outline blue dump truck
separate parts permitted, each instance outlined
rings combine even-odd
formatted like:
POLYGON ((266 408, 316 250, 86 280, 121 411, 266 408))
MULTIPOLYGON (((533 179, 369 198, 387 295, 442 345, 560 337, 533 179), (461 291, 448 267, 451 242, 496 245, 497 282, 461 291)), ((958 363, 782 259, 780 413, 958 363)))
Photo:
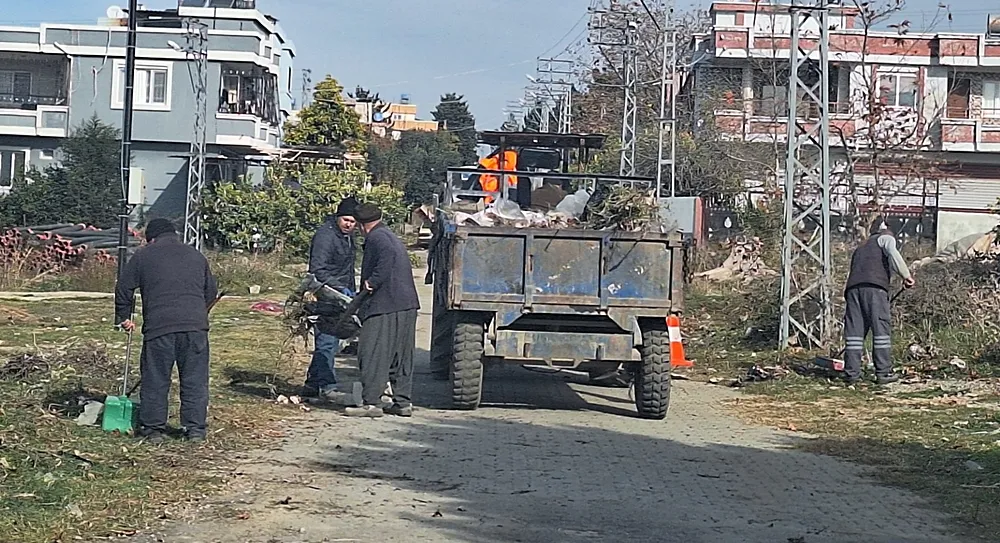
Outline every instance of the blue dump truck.
POLYGON ((638 416, 657 420, 666 417, 670 391, 670 346, 665 317, 681 311, 683 296, 683 243, 679 235, 656 232, 619 232, 582 229, 459 225, 454 211, 482 207, 481 199, 508 197, 509 176, 519 177, 516 200, 526 209, 531 206, 526 188, 554 184, 568 185, 648 182, 652 180, 564 173, 545 161, 563 163, 566 148, 574 145, 579 156, 600 143, 590 136, 502 133, 483 133, 481 141, 499 147, 500 157, 509 147, 518 150, 520 164, 516 170, 450 169, 429 253, 427 282, 434 285, 431 361, 436 376, 451 381, 454 408, 475 410, 481 402, 485 368, 492 364, 541 365, 600 373, 622 368, 631 377, 638 416), (490 174, 503 179, 503 194, 484 192, 475 177, 490 174), (546 157, 544 150, 554 148, 559 153, 546 157))

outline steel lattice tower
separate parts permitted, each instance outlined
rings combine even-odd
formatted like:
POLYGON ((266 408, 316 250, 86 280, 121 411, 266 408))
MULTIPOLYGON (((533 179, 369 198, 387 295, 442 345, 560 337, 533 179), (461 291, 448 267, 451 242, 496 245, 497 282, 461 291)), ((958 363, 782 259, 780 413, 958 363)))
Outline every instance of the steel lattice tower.
POLYGON ((620 176, 634 176, 636 167, 637 109, 636 95, 638 83, 638 59, 636 47, 637 22, 629 21, 625 29, 625 37, 623 53, 623 83, 624 91, 623 114, 621 137, 621 147, 620 176))
POLYGON ((829 114, 829 51, 830 47, 829 0, 819 0, 808 6, 802 1, 792 1, 791 16, 790 78, 788 88, 788 140, 784 202, 784 223, 781 294, 782 308, 779 340, 782 347, 788 347, 799 333, 812 346, 825 346, 830 339, 833 326, 831 279, 831 208, 829 114), (818 121, 797 121, 799 111, 806 111, 818 121), (803 36, 807 28, 818 35, 803 36))
POLYGON ((656 192, 657 198, 662 197, 665 185, 669 184, 669 197, 676 197, 676 94, 677 72, 676 30, 674 22, 673 0, 665 0, 659 5, 663 12, 663 22, 661 27, 662 41, 660 85, 660 99, 658 137, 657 187, 656 192))
POLYGON ((194 124, 188 161, 188 174, 183 241, 201 250, 202 239, 201 230, 201 197, 205 186, 208 103, 207 91, 208 79, 207 59, 208 55, 207 46, 208 42, 207 25, 196 19, 186 19, 184 23, 187 33, 187 47, 185 51, 189 62, 187 63, 195 96, 194 124))
POLYGON ((573 68, 575 61, 566 59, 546 58, 538 58, 536 72, 538 76, 535 80, 546 94, 554 103, 554 112, 557 112, 558 125, 555 131, 559 133, 572 133, 572 95, 574 88, 572 78, 575 74, 573 68))

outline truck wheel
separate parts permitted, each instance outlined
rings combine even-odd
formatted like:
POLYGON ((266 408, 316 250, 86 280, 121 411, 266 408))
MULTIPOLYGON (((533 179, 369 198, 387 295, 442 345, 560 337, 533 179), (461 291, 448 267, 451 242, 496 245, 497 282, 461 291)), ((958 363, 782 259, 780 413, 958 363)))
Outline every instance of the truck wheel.
POLYGON ((478 409, 481 400, 483 377, 484 334, 484 324, 480 321, 473 320, 466 317, 457 317, 453 328, 452 361, 451 369, 453 406, 457 409, 468 410, 478 409))
POLYGON ((454 331, 451 325, 453 316, 451 312, 445 311, 435 312, 432 323, 432 334, 430 358, 431 373, 435 380, 444 381, 449 379, 451 366, 454 331))
POLYGON ((640 351, 641 357, 641 363, 636 365, 634 382, 635 392, 634 397, 637 410, 640 417, 646 419, 661 420, 665 418, 669 404, 671 383, 670 378, 670 344, 668 332, 654 330, 643 332, 643 344, 640 351))

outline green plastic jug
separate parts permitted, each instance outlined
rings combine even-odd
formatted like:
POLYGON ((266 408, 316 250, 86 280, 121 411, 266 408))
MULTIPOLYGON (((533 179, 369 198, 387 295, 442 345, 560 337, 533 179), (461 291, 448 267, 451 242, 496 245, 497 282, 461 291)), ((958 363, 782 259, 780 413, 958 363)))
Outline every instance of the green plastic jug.
POLYGON ((102 423, 103 430, 107 432, 118 432, 124 435, 132 433, 133 429, 134 405, 132 401, 126 396, 107 396, 105 402, 102 423))

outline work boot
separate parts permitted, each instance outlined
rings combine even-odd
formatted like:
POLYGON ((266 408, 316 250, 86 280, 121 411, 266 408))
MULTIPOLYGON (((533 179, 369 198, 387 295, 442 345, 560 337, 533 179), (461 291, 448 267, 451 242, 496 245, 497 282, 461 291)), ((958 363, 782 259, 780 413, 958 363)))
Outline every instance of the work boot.
POLYGON ((200 444, 206 442, 206 438, 204 435, 200 435, 194 434, 196 435, 185 435, 184 438, 185 441, 194 444, 200 444))
POLYGON ((304 385, 301 390, 300 395, 304 398, 320 398, 321 391, 317 388, 309 385, 304 385))
POLYGON ((385 413, 390 415, 402 417, 412 417, 413 410, 412 406, 401 406, 397 404, 392 404, 389 408, 384 410, 385 413))
POLYGON ((350 417, 359 418, 379 418, 383 417, 385 413, 383 409, 380 407, 372 405, 365 405, 361 407, 349 407, 345 410, 345 414, 350 417))
POLYGON ((157 431, 151 431, 140 436, 144 442, 155 445, 164 443, 167 439, 167 437, 164 433, 157 431))
POLYGON ((880 386, 890 385, 899 381, 901 376, 894 374, 890 374, 888 375, 883 375, 877 376, 876 380, 876 384, 880 386))
POLYGON ((360 382, 354 382, 350 384, 351 392, 341 392, 336 386, 332 386, 322 391, 322 397, 328 401, 340 405, 351 407, 359 407, 363 405, 362 393, 363 387, 360 382))
POLYGON ((860 377, 844 376, 843 381, 846 386, 853 386, 859 384, 864 380, 860 377))

